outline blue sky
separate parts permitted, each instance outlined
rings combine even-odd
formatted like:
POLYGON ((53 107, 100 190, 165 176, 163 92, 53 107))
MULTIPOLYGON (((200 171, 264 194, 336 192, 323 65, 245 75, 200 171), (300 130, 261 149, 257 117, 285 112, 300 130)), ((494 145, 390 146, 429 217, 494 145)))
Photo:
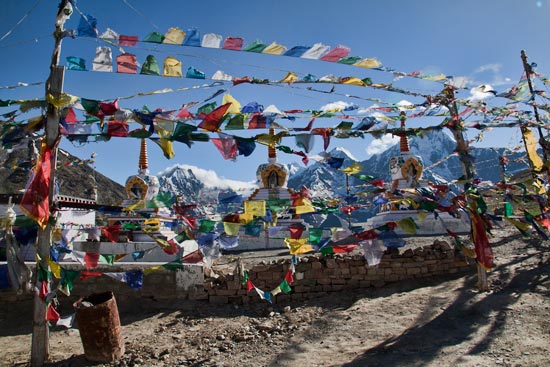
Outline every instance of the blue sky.
MULTIPOLYGON (((194 27, 204 32, 243 38, 245 45, 258 39, 268 44, 274 41, 288 47, 321 43, 330 46, 345 45, 351 49, 351 55, 376 58, 386 67, 405 72, 419 71, 431 75, 466 76, 470 87, 487 83, 500 93, 518 82, 523 70, 519 52, 525 48, 530 61, 538 63, 538 71, 545 75, 550 67, 544 61, 550 59, 550 44, 547 39, 550 2, 546 0, 468 0, 456 1, 424 0, 406 1, 402 0, 321 2, 306 0, 204 1, 78 0, 77 5, 81 12, 96 17, 99 34, 109 28, 123 35, 136 35, 140 40, 153 31, 164 33, 171 27, 183 29, 194 27)), ((214 49, 141 43, 136 47, 124 47, 124 51, 136 54, 140 63, 149 54, 154 54, 161 63, 166 56, 173 56, 182 61, 184 71, 191 65, 204 72, 208 79, 217 69, 236 77, 248 76, 280 81, 289 70, 298 74, 370 77, 374 82, 389 83, 410 90, 434 95, 441 90, 442 84, 411 78, 395 81, 390 73, 315 60, 214 49)), ((1 87, 45 81, 49 72, 57 0, 3 0, 0 16, 1 87)), ((294 88, 282 86, 240 85, 234 87, 229 84, 223 87, 243 105, 255 101, 265 106, 276 105, 280 110, 301 109, 317 109, 334 103, 341 106, 356 104, 360 111, 373 106, 372 99, 378 98, 390 104, 405 100, 415 103, 409 96, 360 87, 336 85, 333 94, 308 91, 304 85, 294 88), (346 94, 362 97, 358 99, 346 97, 346 94)), ((66 71, 64 92, 81 97, 102 100, 108 100, 166 88, 174 89, 198 86, 212 81, 109 73, 66 71)), ((200 167, 210 175, 232 180, 254 181, 257 166, 267 160, 267 148, 259 144, 251 157, 239 156, 236 161, 225 161, 211 142, 196 142, 191 148, 175 142, 175 158, 167 160, 157 146, 149 142, 150 172, 155 174, 177 163, 200 167)), ((76 146, 65 139, 60 146, 84 160, 96 152, 96 169, 120 183, 137 171, 139 140, 129 138, 113 138, 109 141, 76 146)), ((203 100, 215 92, 215 87, 120 100, 121 107, 132 109, 146 105, 150 108, 177 109, 183 104, 203 100)), ((333 139, 328 150, 342 145, 361 161, 392 143, 391 136, 376 141, 367 135, 364 139, 333 139)), ((66 39, 63 43, 60 64, 64 65, 67 55, 85 58, 90 70, 96 47, 105 44, 90 38, 66 39)), ((477 145, 513 147, 520 144, 518 129, 495 129, 487 132, 477 145)), ((44 98, 44 86, 0 89, 0 99, 44 98)), ((76 11, 65 25, 65 29, 76 29, 81 15, 76 11)), ((281 163, 300 162, 300 156, 278 153, 281 163)), ((416 119, 407 125, 413 127, 442 122, 440 118, 433 121, 416 119)), ((338 121, 317 119, 315 127, 335 127, 338 121)), ((313 156, 322 151, 323 145, 319 138, 309 155, 313 156)), ((254 135, 264 131, 235 132, 238 136, 254 135)), ((294 122, 296 128, 307 125, 307 118, 294 122)), ((298 149, 293 140, 285 139, 282 144, 298 149)), ((312 85, 316 89, 328 91, 331 85, 312 85)), ((458 97, 467 98, 470 91, 460 90, 458 97)), ((467 131, 468 139, 479 132, 467 131)), ((113 47, 114 57, 120 52, 113 47)), ((221 105, 221 96, 214 100, 221 105)))

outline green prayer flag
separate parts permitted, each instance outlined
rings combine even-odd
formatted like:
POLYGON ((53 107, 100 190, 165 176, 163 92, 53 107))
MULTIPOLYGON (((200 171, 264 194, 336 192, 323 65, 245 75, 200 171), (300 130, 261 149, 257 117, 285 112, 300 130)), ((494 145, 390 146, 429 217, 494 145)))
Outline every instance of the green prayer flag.
POLYGON ((100 254, 98 262, 102 264, 113 265, 115 255, 111 254, 100 254))
POLYGON ((153 32, 148 35, 147 35, 143 41, 143 42, 156 43, 162 43, 165 37, 164 36, 164 35, 158 32, 153 32))
POLYGON ((256 40, 255 41, 248 45, 243 48, 243 51, 247 52, 251 52, 260 53, 268 46, 260 41, 256 40))
POLYGON ((329 255, 334 254, 333 247, 331 246, 325 246, 320 249, 321 254, 327 256, 325 255, 329 255))
POLYGON ((360 56, 350 56, 352 57, 347 57, 343 58, 336 63, 339 63, 348 65, 352 65, 354 64, 362 59, 360 56))
POLYGON ((249 274, 247 270, 244 270, 243 275, 242 283, 244 286, 247 282, 249 278, 249 274))
POLYGON ((283 293, 290 293, 292 289, 286 279, 280 283, 279 287, 283 293))
POLYGON ((321 241, 323 230, 322 228, 310 228, 309 231, 309 240, 310 244, 315 245, 319 244, 321 241))
POLYGON ((217 223, 216 221, 204 219, 202 221, 201 219, 200 225, 198 231, 199 232, 205 233, 209 233, 213 231, 217 223))
POLYGON ((153 75, 160 76, 160 69, 157 61, 154 55, 148 55, 141 69, 141 74, 148 75, 153 75))
POLYGON ((162 267, 168 270, 179 270, 183 269, 183 265, 180 258, 169 263, 162 265, 162 267))
POLYGON ((217 104, 216 102, 212 102, 207 104, 206 104, 198 108, 197 114, 208 114, 210 113, 216 108, 217 104))
POLYGON ((225 127, 226 130, 240 130, 244 129, 244 115, 242 114, 237 114, 231 118, 225 127))

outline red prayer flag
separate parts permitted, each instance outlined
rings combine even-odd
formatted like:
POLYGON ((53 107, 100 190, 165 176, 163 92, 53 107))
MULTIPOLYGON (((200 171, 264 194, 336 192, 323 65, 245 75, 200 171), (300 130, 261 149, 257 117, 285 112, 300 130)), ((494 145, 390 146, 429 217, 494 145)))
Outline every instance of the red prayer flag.
POLYGON ((321 57, 320 60, 330 62, 336 62, 349 55, 350 51, 351 50, 347 47, 339 45, 335 49, 331 50, 321 57))
POLYGON ((44 143, 42 143, 40 158, 33 171, 30 177, 24 194, 20 203, 20 207, 24 213, 32 219, 36 221, 41 228, 45 228, 50 215, 49 199, 50 185, 50 180, 52 165, 52 149, 44 143))
POLYGON ((264 116, 258 113, 254 113, 251 118, 248 125, 248 129, 262 129, 267 127, 267 118, 264 116))
POLYGON ((51 321, 56 322, 60 319, 60 316, 53 306, 54 305, 50 303, 47 308, 46 319, 47 321, 51 321))
POLYGON ((118 41, 119 45, 122 46, 135 46, 139 37, 135 36, 120 35, 118 41))
POLYGON ((117 137, 127 137, 129 133, 129 126, 126 122, 115 120, 111 121, 108 121, 107 134, 107 135, 117 137))
POLYGON ((220 152, 225 160, 235 160, 238 155, 238 149, 236 141, 232 136, 228 138, 212 138, 210 139, 212 142, 220 152))
POLYGON ((349 253, 353 251, 358 245, 359 244, 349 244, 347 245, 339 245, 333 246, 333 252, 336 253, 349 253))
POLYGON ((289 226, 288 229, 290 233, 290 238, 295 239, 300 239, 304 230, 304 228, 296 226, 289 226))
POLYGON ((286 280, 288 284, 293 284, 294 280, 292 271, 290 270, 288 270, 286 274, 284 279, 286 280))
POLYGON ((222 48, 224 49, 240 51, 242 49, 243 43, 243 39, 238 37, 230 37, 228 36, 225 40, 223 45, 222 48))
POLYGON ((217 108, 205 116, 202 122, 197 126, 205 130, 214 132, 219 130, 219 127, 223 120, 224 115, 229 108, 232 103, 227 103, 217 108))
POLYGON ((136 55, 127 53, 120 55, 116 57, 117 67, 117 72, 120 73, 125 73, 136 74, 137 72, 137 66, 136 55))
POLYGON ((87 269, 90 269, 97 268, 99 260, 100 254, 98 253, 86 253, 84 257, 86 270, 87 269))
POLYGON ((101 228, 103 234, 107 237, 110 242, 118 242, 119 234, 122 227, 121 225, 114 225, 110 226, 106 226, 101 228))
POLYGON ((102 276, 104 274, 100 272, 83 271, 80 273, 79 280, 82 281, 83 281, 89 278, 102 276))
POLYGON ((485 225, 483 220, 476 210, 468 209, 471 218, 472 232, 472 239, 474 243, 475 250, 476 256, 478 263, 482 265, 485 269, 490 269, 494 267, 493 259, 494 259, 493 253, 488 238, 485 225))
POLYGON ((203 260, 203 256, 201 251, 200 250, 196 250, 196 251, 190 253, 186 255, 181 258, 181 262, 184 263, 193 264, 201 262, 203 260))
POLYGON ((247 292, 248 292, 255 288, 253 284, 250 279, 248 279, 246 284, 246 288, 247 292))

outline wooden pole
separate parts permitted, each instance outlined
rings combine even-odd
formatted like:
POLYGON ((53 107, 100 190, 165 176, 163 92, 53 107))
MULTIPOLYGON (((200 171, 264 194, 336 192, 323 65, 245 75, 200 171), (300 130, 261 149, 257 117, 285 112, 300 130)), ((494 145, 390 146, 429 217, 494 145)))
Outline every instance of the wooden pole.
MULTIPOLYGON (((538 111, 536 104, 532 104, 536 122, 538 124, 537 128, 539 136, 539 144, 542 146, 544 162, 545 164, 548 160, 547 152, 548 146, 543 133, 542 129, 540 125, 540 119, 538 111)), ((521 57, 527 80, 532 100, 534 101, 535 95, 533 85, 531 79, 531 74, 533 73, 532 66, 528 62, 526 54, 524 50, 521 50, 521 57)))
MULTIPOLYGON (((43 366, 49 357, 49 331, 46 319, 47 305, 45 301, 40 298, 39 291, 41 287, 38 275, 36 275, 36 286, 34 298, 33 327, 31 354, 31 366, 43 366)), ((50 66, 50 74, 46 84, 46 101, 49 94, 55 98, 59 97, 63 89, 64 67, 58 66, 63 35, 63 27, 65 22, 72 13, 72 6, 69 0, 62 0, 59 5, 54 35, 55 43, 50 66)), ((59 109, 52 104, 48 102, 45 131, 45 141, 48 147, 52 148, 52 164, 51 164, 49 197, 50 213, 55 209, 54 199, 55 189, 55 175, 57 152, 57 147, 59 136, 59 109)), ((53 226, 49 222, 44 229, 40 229, 38 235, 37 251, 38 259, 36 273, 41 269, 49 269, 48 260, 52 237, 53 226)))
MULTIPOLYGON (((469 150, 468 143, 464 138, 463 132, 464 128, 463 123, 460 117, 454 94, 454 89, 452 86, 448 85, 444 90, 442 95, 441 102, 443 104, 449 109, 452 120, 447 126, 451 131, 456 141, 457 146, 456 150, 460 159, 462 168, 463 176, 466 182, 470 182, 474 179, 475 173, 475 168, 469 156, 469 150)), ((478 278, 478 290, 485 291, 489 290, 486 271, 478 262, 477 266, 478 278)))

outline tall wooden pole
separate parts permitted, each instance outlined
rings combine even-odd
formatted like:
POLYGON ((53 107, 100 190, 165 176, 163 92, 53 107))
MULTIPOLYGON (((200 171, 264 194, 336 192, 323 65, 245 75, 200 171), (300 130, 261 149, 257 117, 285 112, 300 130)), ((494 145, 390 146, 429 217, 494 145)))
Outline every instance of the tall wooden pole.
MULTIPOLYGON (((549 148, 545 139, 542 129, 540 125, 540 119, 538 111, 536 104, 533 103, 533 107, 535 118, 538 125, 537 128, 539 136, 539 144, 541 145, 543 152, 544 163, 548 162, 547 149, 549 148)), ((526 54, 524 50, 521 50, 521 57, 527 80, 532 100, 534 101, 535 93, 531 79, 531 74, 533 73, 532 66, 528 62, 526 54)))
MULTIPOLYGON (((41 285, 38 274, 41 269, 49 269, 48 262, 52 237, 53 226, 49 222, 44 229, 40 229, 38 235, 37 253, 38 257, 37 267, 36 286, 34 298, 33 327, 31 355, 31 366, 43 366, 49 357, 49 333, 48 324, 46 320, 47 304, 40 296, 39 292, 41 285)), ((50 74, 46 84, 46 97, 48 101, 48 94, 58 99, 63 89, 64 67, 58 65, 60 56, 64 22, 72 15, 72 6, 69 0, 62 0, 59 5, 54 33, 55 45, 50 66, 50 74)), ((49 194, 50 214, 55 208, 54 200, 55 186, 55 175, 57 152, 57 145, 59 137, 59 109, 52 104, 48 102, 45 131, 45 142, 52 150, 52 160, 50 176, 50 189, 49 194)))
MULTIPOLYGON (((455 139, 457 145, 456 149, 462 166, 463 177, 466 182, 470 182, 474 179, 475 173, 475 168, 469 156, 469 150, 468 143, 464 138, 463 132, 464 127, 458 111, 458 107, 455 99, 454 88, 449 85, 444 90, 441 96, 441 103, 446 106, 449 110, 452 120, 447 126, 451 131, 455 139)), ((478 280, 478 288, 483 291, 489 290, 486 270, 478 262, 477 266, 478 280)))

